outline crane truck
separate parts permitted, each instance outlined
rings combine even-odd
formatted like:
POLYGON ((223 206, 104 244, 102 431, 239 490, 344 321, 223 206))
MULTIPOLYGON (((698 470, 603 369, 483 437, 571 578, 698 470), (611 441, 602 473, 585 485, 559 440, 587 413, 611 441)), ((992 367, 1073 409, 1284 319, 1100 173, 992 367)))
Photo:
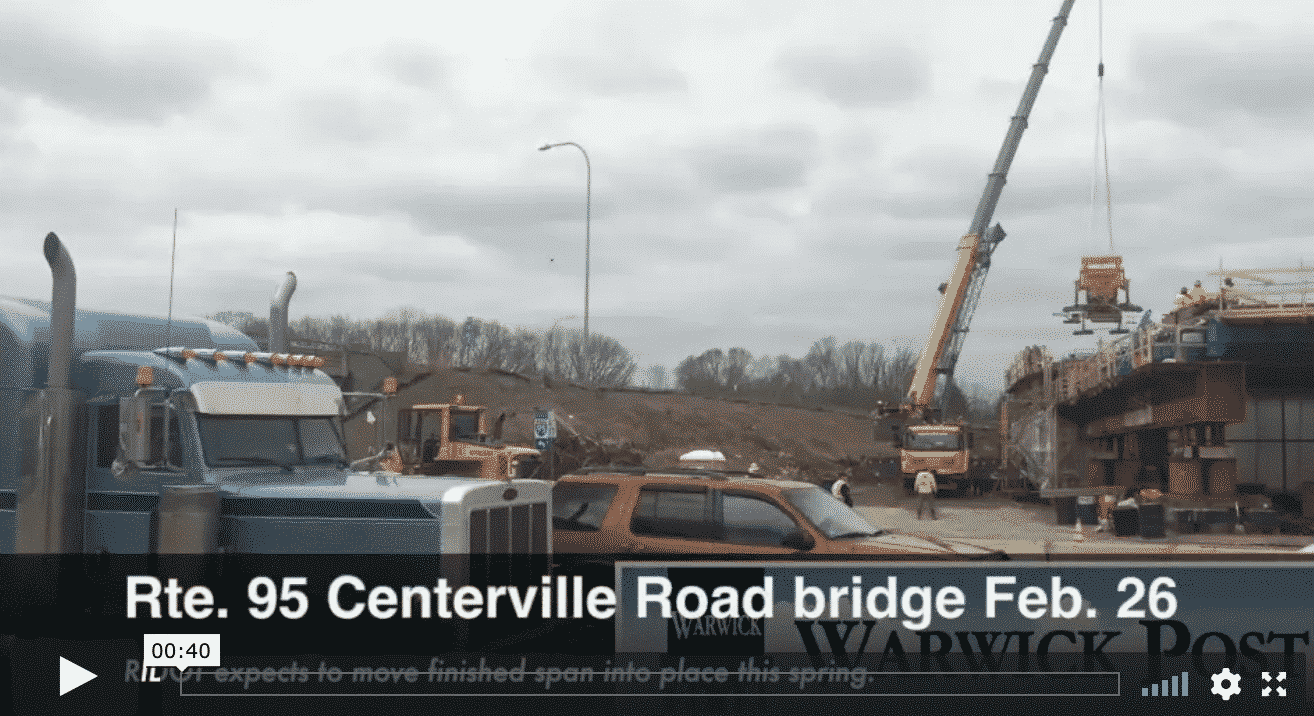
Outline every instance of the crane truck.
POLYGON ((905 399, 898 407, 878 407, 875 418, 892 418, 893 441, 900 453, 900 472, 909 491, 916 473, 927 470, 935 474, 938 489, 964 492, 972 483, 970 451, 973 447, 973 435, 963 422, 945 422, 945 404, 950 383, 994 254, 1005 233, 1000 225, 989 226, 1012 161, 1051 58, 1075 0, 1064 0, 1033 70, 967 232, 957 244, 957 259, 947 282, 940 287, 942 295, 932 327, 918 361, 905 399))

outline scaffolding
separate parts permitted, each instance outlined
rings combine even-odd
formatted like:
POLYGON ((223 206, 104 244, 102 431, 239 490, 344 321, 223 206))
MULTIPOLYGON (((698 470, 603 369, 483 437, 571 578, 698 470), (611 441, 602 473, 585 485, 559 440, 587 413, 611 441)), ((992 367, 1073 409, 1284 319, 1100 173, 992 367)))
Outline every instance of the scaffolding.
POLYGON ((1021 351, 1007 370, 1008 393, 1014 395, 1024 381, 1030 381, 1020 397, 1011 397, 1002 404, 1001 425, 1001 459, 1004 477, 1002 487, 1006 489, 1047 489, 1057 483, 1057 429, 1055 374, 1055 362, 1048 350, 1040 346, 1033 346, 1021 351))

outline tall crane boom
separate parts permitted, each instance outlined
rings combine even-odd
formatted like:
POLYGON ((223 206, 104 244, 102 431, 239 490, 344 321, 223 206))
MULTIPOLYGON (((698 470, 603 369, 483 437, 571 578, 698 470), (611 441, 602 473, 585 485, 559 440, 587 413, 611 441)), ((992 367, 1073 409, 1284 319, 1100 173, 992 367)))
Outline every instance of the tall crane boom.
POLYGON ((1064 0, 1058 15, 1054 18, 1050 32, 1014 116, 967 233, 959 242, 957 262, 947 283, 930 333, 915 370, 906 401, 914 412, 924 414, 938 393, 942 405, 947 393, 947 383, 951 378, 972 319, 995 249, 1006 235, 998 223, 986 234, 1008 172, 1051 58, 1075 0, 1064 0))

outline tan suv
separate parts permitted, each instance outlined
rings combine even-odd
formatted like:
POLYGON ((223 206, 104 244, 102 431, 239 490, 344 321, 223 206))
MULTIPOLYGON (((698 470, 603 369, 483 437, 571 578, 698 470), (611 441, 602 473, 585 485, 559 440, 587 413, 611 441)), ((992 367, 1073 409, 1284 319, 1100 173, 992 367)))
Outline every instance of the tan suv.
POLYGON ((553 541, 555 553, 723 555, 752 555, 804 558, 811 556, 880 556, 934 559, 1008 559, 1003 553, 963 543, 893 533, 872 526, 856 512, 814 484, 690 470, 661 471, 638 468, 586 468, 559 479, 553 488, 553 541))

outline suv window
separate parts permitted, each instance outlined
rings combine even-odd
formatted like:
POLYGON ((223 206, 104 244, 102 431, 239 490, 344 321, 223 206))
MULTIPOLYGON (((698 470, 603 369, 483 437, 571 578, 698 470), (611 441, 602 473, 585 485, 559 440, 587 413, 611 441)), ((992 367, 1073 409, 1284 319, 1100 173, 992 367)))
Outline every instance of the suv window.
POLYGON ((786 535, 798 527, 793 519, 777 506, 766 500, 754 496, 725 494, 723 506, 724 526, 724 539, 730 543, 779 546, 786 535))
POLYGON ((631 530, 635 535, 711 540, 722 539, 723 527, 713 519, 710 496, 706 488, 696 487, 642 487, 640 497, 631 525, 631 530))
POLYGON ((611 503, 617 492, 617 487, 613 485, 572 483, 558 482, 553 489, 553 529, 584 531, 598 531, 611 503))

